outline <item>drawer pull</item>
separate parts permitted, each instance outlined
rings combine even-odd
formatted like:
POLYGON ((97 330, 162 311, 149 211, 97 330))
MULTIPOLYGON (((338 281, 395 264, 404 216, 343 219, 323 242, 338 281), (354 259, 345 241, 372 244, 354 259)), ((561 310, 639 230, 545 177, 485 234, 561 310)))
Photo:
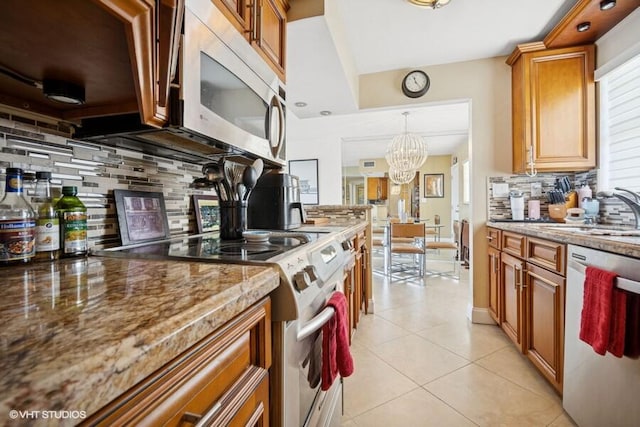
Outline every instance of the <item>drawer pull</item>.
POLYGON ((204 415, 200 415, 187 412, 182 416, 181 420, 185 422, 193 424, 197 427, 208 425, 219 410, 222 406, 221 402, 216 402, 211 409, 208 410, 204 415))

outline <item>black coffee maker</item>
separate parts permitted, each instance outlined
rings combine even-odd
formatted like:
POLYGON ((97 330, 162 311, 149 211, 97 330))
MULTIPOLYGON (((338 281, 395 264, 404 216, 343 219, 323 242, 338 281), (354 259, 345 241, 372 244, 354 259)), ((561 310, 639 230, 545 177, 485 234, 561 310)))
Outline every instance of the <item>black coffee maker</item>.
POLYGON ((252 191, 248 201, 247 216, 247 226, 251 229, 290 230, 301 226, 305 221, 305 213, 300 198, 299 178, 277 170, 273 170, 262 175, 258 180, 256 185, 252 191))

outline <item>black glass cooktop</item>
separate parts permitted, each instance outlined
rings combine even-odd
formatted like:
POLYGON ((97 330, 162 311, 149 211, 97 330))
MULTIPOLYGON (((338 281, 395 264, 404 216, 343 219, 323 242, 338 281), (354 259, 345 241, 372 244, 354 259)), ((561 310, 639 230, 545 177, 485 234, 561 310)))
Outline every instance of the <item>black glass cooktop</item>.
MULTIPOLYGON (((293 237, 271 237, 265 242, 248 242, 244 240, 231 241, 220 239, 216 233, 206 234, 153 242, 141 245, 115 248, 95 252, 95 255, 157 259, 190 259, 214 262, 218 261, 231 262, 256 261, 267 261, 274 257, 304 244, 306 240, 293 237)), ((304 233, 310 242, 317 240, 321 233, 304 233)))

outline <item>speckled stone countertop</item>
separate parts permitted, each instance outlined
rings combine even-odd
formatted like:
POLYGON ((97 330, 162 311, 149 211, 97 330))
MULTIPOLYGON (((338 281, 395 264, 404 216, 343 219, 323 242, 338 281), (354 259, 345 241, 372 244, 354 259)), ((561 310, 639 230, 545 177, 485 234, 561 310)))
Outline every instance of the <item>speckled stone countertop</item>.
POLYGON ((636 258, 640 258, 640 237, 632 236, 617 236, 595 235, 580 231, 576 232, 575 228, 581 225, 563 224, 519 223, 487 222, 486 226, 554 241, 596 249, 636 258))
MULTIPOLYGON (((89 257, 0 268, 0 319, 2 326, 0 335, 0 425, 32 425, 34 420, 11 420, 9 410, 34 411, 85 411, 88 416, 268 294, 279 285, 279 273, 271 267, 164 261, 132 260, 113 258, 89 257)), ((81 421, 66 419, 62 424, 74 424, 81 421)))

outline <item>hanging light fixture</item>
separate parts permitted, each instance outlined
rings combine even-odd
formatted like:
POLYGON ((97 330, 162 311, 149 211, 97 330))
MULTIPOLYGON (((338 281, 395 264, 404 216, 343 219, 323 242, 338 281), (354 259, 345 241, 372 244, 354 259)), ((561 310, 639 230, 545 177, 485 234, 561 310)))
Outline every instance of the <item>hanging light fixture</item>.
POLYGON ((416 171, 423 165, 426 160, 428 155, 426 143, 419 135, 407 133, 407 122, 408 112, 403 112, 405 119, 405 130, 403 134, 394 137, 392 141, 387 148, 385 156, 389 166, 399 171, 416 171))
POLYGON ((407 0, 412 4, 418 6, 427 8, 434 9, 440 8, 447 5, 450 1, 451 0, 407 0))
POLYGON ((408 170, 404 171, 398 170, 393 167, 389 167, 389 178, 393 183, 398 184, 405 184, 410 182, 414 179, 416 172, 415 170, 408 170))

